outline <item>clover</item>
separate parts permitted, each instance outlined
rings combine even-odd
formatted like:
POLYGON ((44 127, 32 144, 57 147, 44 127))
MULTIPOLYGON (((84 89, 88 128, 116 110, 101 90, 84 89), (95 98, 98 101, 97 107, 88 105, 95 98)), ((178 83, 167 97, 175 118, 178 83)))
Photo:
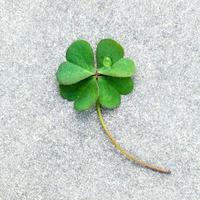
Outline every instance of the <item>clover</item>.
POLYGON ((96 68, 95 65, 95 61, 92 48, 88 42, 84 40, 78 40, 72 43, 67 50, 66 55, 66 61, 61 64, 56 72, 56 76, 59 83, 60 94, 63 98, 74 102, 74 107, 78 112, 90 109, 96 104, 97 112, 102 126, 106 134, 109 138, 111 142, 120 153, 124 155, 127 159, 147 168, 163 173, 170 173, 169 170, 150 164, 129 153, 123 148, 117 142, 107 127, 103 119, 101 108, 112 109, 117 108, 121 102, 121 95, 129 94, 134 88, 132 77, 135 73, 135 64, 130 58, 124 58, 124 51, 122 45, 111 39, 103 39, 98 43, 96 53, 96 68))

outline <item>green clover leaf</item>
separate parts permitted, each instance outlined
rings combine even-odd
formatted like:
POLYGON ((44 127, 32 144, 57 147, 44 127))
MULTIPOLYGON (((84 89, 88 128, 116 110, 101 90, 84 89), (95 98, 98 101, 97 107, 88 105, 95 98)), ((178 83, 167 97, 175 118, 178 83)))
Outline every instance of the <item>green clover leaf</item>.
POLYGON ((96 56, 97 60, 97 68, 95 67, 94 60, 94 55, 92 49, 90 45, 87 41, 82 40, 78 40, 72 43, 67 50, 66 55, 66 61, 60 65, 56 74, 58 81, 60 85, 60 93, 62 97, 71 101, 75 101, 74 106, 77 111, 83 111, 91 108, 98 101, 102 107, 106 108, 111 109, 118 107, 121 99, 120 95, 125 95, 129 93, 133 90, 133 82, 131 78, 135 71, 135 66, 134 62, 127 58, 123 58, 124 52, 122 46, 115 41, 111 39, 105 39, 101 40, 97 46, 96 56))
POLYGON ((60 94, 63 98, 74 102, 74 108, 78 111, 84 111, 89 109, 96 104, 97 106, 97 111, 102 127, 114 146, 128 159, 144 167, 163 173, 170 173, 170 171, 147 163, 137 157, 130 154, 118 144, 106 126, 102 116, 100 107, 111 109, 117 108, 120 104, 121 100, 121 95, 125 95, 129 93, 133 90, 134 86, 132 78, 135 72, 135 64, 130 58, 124 58, 124 51, 122 46, 112 39, 102 39, 97 46, 96 54, 97 68, 95 66, 93 50, 88 42, 83 40, 78 40, 72 43, 67 50, 66 55, 66 62, 61 63, 56 73, 56 76, 59 83, 60 94))
POLYGON ((110 60, 111 64, 116 62, 122 58, 124 57, 124 51, 122 46, 115 41, 111 39, 102 39, 97 46, 96 56, 97 64, 98 67, 102 67, 105 66, 105 62, 106 60, 110 60))

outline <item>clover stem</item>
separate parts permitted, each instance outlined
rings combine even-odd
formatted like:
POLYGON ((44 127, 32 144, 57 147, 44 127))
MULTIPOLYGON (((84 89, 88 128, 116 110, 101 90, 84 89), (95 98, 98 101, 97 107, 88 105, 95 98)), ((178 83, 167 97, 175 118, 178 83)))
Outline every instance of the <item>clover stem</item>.
POLYGON ((171 172, 170 170, 155 166, 156 165, 150 164, 140 159, 136 156, 130 154, 118 144, 116 140, 108 129, 104 121, 101 111, 100 105, 97 101, 96 107, 99 119, 104 130, 106 134, 107 135, 111 142, 120 153, 125 156, 128 160, 132 161, 137 164, 141 166, 161 173, 170 174, 171 172))

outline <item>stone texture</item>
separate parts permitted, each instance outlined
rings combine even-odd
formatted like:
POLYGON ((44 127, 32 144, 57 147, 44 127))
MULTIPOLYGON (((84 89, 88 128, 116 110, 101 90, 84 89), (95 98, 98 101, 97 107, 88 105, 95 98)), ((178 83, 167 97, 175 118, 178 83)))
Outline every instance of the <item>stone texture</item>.
POLYGON ((130 200, 134 199, 147 200, 161 199, 180 200, 195 200, 200 199, 200 44, 200 1, 194 0, 117 0, 22 0, 0 0, 0 7, 0 161, 0 200, 100 200, 104 199, 117 200, 130 200), (77 38, 87 39, 95 47, 99 40, 108 37, 116 39, 123 45, 126 51, 126 56, 134 59, 137 65, 137 72, 135 78, 135 90, 132 94, 123 97, 121 106, 114 111, 105 110, 103 114, 109 127, 119 142, 131 152, 150 162, 165 166, 172 170, 172 175, 162 175, 137 166, 126 160, 112 147, 101 128, 95 110, 82 113, 74 112, 72 103, 65 101, 59 96, 55 74, 58 66, 64 59, 65 51, 68 45, 77 38))

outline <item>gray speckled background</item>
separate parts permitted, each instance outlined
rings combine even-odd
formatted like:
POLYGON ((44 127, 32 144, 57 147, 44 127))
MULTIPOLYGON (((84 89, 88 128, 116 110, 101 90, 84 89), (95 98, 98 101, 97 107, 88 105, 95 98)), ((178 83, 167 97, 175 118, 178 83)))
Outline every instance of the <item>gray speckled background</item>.
POLYGON ((200 1, 193 0, 72 0, 0 0, 0 200, 117 200, 158 200, 200 200, 200 46, 200 1), (99 40, 106 37, 111 37, 119 41, 124 47, 126 51, 126 56, 133 58, 137 64, 137 73, 135 77, 135 92, 122 98, 121 106, 117 110, 103 112, 107 124, 119 142, 131 152, 148 161, 170 168, 173 173, 169 176, 156 173, 137 166, 126 160, 114 149, 101 129, 95 110, 77 114, 73 109, 73 104, 62 99, 59 95, 55 78, 55 73, 58 66, 64 59, 65 51, 68 45, 77 38, 82 38, 91 42, 94 48, 99 40))

